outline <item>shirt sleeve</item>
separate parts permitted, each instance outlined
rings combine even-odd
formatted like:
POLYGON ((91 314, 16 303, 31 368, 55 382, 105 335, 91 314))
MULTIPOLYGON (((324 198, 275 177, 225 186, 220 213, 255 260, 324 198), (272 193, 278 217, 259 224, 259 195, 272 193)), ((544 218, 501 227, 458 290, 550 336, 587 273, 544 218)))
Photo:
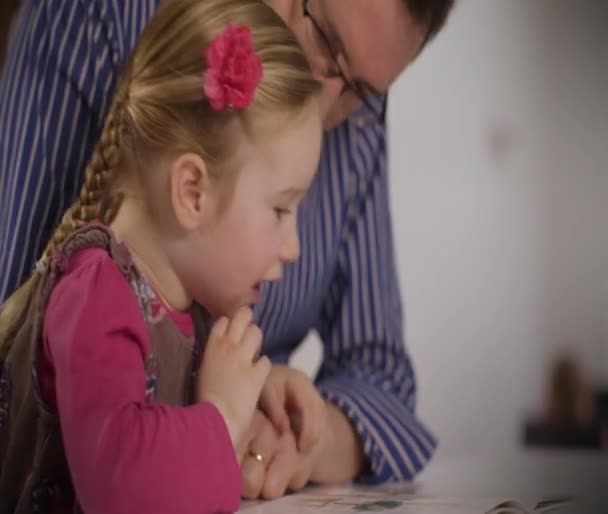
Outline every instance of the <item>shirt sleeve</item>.
POLYGON ((91 153, 110 103, 119 64, 117 33, 104 17, 109 15, 106 2, 91 2, 56 0, 22 2, 15 16, 4 67, 0 80, 0 219, 0 301, 8 296, 29 274, 63 213, 73 201, 80 187, 84 168, 91 153))
POLYGON ((45 351, 53 367, 56 401, 67 459, 77 495, 85 512, 92 514, 130 514, 134 512, 158 513, 177 512, 183 513, 232 512, 238 510, 241 490, 240 470, 225 422, 217 409, 210 402, 176 408, 161 404, 147 404, 145 400, 145 378, 144 360, 149 344, 146 327, 134 294, 116 265, 105 252, 98 251, 101 255, 70 271, 59 282, 52 293, 45 315, 45 351))
POLYGON ((356 176, 353 196, 349 203, 347 225, 341 244, 337 266, 317 329, 324 344, 324 357, 317 380, 321 393, 341 408, 351 420, 361 439, 370 466, 358 480, 375 483, 391 480, 412 479, 430 458, 436 446, 436 439, 415 415, 416 384, 413 368, 405 347, 403 316, 394 253, 389 202, 384 128, 359 128, 359 145, 352 157, 351 168, 356 176))

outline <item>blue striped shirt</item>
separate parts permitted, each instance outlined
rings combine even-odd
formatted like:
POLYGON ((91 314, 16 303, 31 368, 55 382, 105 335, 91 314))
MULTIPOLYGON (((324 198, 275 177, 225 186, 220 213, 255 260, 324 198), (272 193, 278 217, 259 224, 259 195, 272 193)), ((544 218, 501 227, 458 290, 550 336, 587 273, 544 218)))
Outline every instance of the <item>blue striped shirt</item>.
MULTIPOLYGON (((411 478, 428 462, 437 442, 415 415, 415 376, 405 348, 401 301, 395 264, 389 203, 385 128, 378 125, 361 124, 356 115, 326 134, 320 168, 300 211, 301 258, 286 269, 283 282, 264 286, 263 303, 256 307, 256 317, 265 334, 264 351, 276 362, 284 362, 312 328, 318 332, 325 348, 316 382, 322 394, 343 409, 360 435, 370 465, 362 479, 371 482, 411 478)), ((84 165, 101 130, 120 68, 144 27, 157 8, 160 0, 25 0, 22 4, 12 32, 10 47, 0 83, 0 265, 0 298, 5 297, 27 276, 63 212, 76 197, 84 165)))

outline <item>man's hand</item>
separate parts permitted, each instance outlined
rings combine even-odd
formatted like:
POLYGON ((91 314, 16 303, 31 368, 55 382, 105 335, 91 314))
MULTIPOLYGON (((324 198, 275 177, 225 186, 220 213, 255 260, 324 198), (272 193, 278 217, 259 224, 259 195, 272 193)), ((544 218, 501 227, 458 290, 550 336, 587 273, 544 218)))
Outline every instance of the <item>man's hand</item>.
POLYGON ((242 496, 247 499, 256 499, 262 496, 262 492, 266 477, 266 468, 277 452, 278 447, 279 435, 276 429, 262 411, 258 409, 254 414, 254 418, 249 430, 244 437, 242 445, 237 452, 241 465, 242 483, 242 496), (261 456, 261 462, 255 459, 255 455, 261 456))
POLYGON ((257 411, 250 430, 245 439, 249 444, 247 448, 241 450, 242 462, 241 468, 243 481, 242 496, 247 499, 255 499, 259 498, 270 499, 280 497, 288 490, 300 490, 310 481, 321 446, 316 444, 306 452, 298 452, 295 435, 289 430, 281 434, 277 430, 273 424, 261 411, 257 411), (262 455, 262 462, 255 459, 254 454, 262 455))
POLYGON ((273 365, 262 391, 259 404, 262 409, 281 435, 291 431, 296 439, 297 447, 300 452, 306 453, 318 444, 323 434, 327 429, 327 408, 326 403, 311 380, 302 372, 296 369, 281 365, 273 365))
POLYGON ((262 411, 257 413, 248 435, 245 439, 250 442, 247 451, 243 453, 242 467, 243 481, 243 497, 250 499, 261 497, 267 499, 276 498, 283 495, 287 490, 299 490, 309 482, 318 460, 321 451, 323 439, 328 433, 327 418, 328 406, 310 379, 301 371, 281 365, 273 365, 262 391, 259 404, 262 411), (255 459, 256 453, 262 457, 262 462, 255 459))
POLYGON ((280 497, 288 490, 299 490, 310 481, 326 484, 337 484, 353 479, 363 468, 365 459, 360 440, 350 421, 340 408, 324 400, 313 383, 303 373, 285 366, 274 365, 262 392, 260 403, 265 413, 258 411, 245 441, 246 447, 242 452, 243 496, 248 499, 264 498, 269 499, 280 497), (257 453, 262 457, 262 463, 254 458, 257 453))

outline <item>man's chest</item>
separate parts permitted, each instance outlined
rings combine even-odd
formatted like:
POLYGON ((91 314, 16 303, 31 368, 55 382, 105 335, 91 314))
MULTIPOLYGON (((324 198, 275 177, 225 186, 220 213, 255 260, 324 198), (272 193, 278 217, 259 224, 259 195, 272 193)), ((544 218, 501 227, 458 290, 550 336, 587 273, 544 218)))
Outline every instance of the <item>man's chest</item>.
POLYGON ((337 270, 344 232, 345 213, 347 212, 347 183, 348 177, 344 169, 337 168, 330 151, 324 150, 319 170, 298 212, 298 233, 300 240, 300 256, 298 261, 285 267, 283 280, 277 283, 266 284, 262 291, 262 303, 255 308, 256 317, 265 335, 265 350, 270 352, 291 349, 317 324, 337 270))

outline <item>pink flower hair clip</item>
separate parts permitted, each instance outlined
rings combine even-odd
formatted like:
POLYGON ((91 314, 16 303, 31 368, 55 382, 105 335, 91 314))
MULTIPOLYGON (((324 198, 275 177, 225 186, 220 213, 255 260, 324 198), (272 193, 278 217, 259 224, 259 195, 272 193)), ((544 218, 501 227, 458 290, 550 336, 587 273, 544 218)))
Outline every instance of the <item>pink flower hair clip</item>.
POLYGON ((263 75, 263 70, 261 61, 255 52, 254 43, 251 31, 248 26, 240 26, 230 23, 225 30, 214 38, 211 44, 203 53, 207 68, 203 75, 203 89, 212 109, 216 111, 222 111, 228 109, 243 109, 249 106, 253 100, 255 90, 263 75))

